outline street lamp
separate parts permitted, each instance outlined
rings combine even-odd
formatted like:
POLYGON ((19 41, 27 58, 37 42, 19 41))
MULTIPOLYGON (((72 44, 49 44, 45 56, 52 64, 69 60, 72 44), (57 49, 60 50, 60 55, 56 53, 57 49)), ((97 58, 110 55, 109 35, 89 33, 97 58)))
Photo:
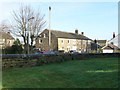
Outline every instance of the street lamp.
MULTIPOLYGON (((27 40, 28 48, 27 51, 29 55, 29 31, 31 30, 28 30, 27 35, 27 40)), ((34 17, 32 17, 28 19, 28 27, 29 25, 29 21, 32 19, 34 19, 34 17)))
POLYGON ((51 29, 50 31, 51 27, 51 7, 49 5, 49 50, 51 50, 51 29))

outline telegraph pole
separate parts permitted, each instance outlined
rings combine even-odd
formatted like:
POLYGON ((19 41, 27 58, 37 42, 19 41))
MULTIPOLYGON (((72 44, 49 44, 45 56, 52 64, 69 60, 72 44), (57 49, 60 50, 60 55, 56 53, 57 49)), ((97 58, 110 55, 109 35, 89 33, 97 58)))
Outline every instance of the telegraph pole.
POLYGON ((51 29, 50 31, 51 27, 51 7, 49 5, 49 49, 51 49, 51 29))

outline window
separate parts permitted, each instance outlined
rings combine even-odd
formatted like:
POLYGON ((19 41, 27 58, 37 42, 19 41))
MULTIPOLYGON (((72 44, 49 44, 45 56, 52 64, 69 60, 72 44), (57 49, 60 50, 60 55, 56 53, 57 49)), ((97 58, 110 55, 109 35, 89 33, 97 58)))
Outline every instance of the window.
POLYGON ((43 37, 46 38, 47 35, 45 33, 43 37))
POLYGON ((42 43, 42 39, 40 42, 42 43))
POLYGON ((44 37, 45 39, 46 35, 45 33, 43 37, 44 37))
POLYGON ((62 39, 61 42, 62 43, 64 43, 62 39))
POLYGON ((40 35, 39 37, 41 38, 43 36, 40 35))
POLYGON ((11 44, 11 40, 9 40, 9 44, 11 44))
POLYGON ((67 52, 69 49, 70 48, 67 48, 67 52))
POLYGON ((112 41, 111 44, 114 44, 112 41))
POLYGON ((68 42, 69 43, 70 43, 69 39, 68 42))
POLYGON ((10 44, 10 40, 7 40, 7 44, 10 44))
POLYGON ((67 51, 70 51, 70 48, 67 48, 67 51))
POLYGON ((42 40, 40 38, 39 43, 42 43, 42 40))

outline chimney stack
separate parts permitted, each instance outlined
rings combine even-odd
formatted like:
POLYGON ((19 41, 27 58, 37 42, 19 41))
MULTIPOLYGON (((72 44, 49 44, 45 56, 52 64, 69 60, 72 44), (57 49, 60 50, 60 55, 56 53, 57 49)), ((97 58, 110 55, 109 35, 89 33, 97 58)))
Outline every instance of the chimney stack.
POLYGON ((75 33, 76 34, 78 34, 78 30, 76 28, 75 33))
POLYGON ((115 32, 113 32, 113 38, 115 38, 115 32))
POLYGON ((81 35, 84 35, 84 32, 81 32, 81 35))

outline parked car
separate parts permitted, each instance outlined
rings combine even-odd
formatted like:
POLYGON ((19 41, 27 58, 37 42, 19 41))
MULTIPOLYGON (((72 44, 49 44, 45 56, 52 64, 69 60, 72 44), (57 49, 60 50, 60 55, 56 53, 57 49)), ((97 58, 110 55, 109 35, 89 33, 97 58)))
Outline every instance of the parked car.
POLYGON ((44 54, 56 54, 52 51, 46 51, 44 52, 42 53, 44 54))
POLYGON ((44 53, 40 51, 36 51, 38 52, 35 52, 35 54, 42 54, 44 53))
POLYGON ((51 55, 56 55, 60 53, 57 51, 46 51, 42 53, 45 54, 51 54, 49 55, 53 54, 51 55))
POLYGON ((74 54, 78 54, 80 53, 75 50, 70 50, 69 53, 74 54))

